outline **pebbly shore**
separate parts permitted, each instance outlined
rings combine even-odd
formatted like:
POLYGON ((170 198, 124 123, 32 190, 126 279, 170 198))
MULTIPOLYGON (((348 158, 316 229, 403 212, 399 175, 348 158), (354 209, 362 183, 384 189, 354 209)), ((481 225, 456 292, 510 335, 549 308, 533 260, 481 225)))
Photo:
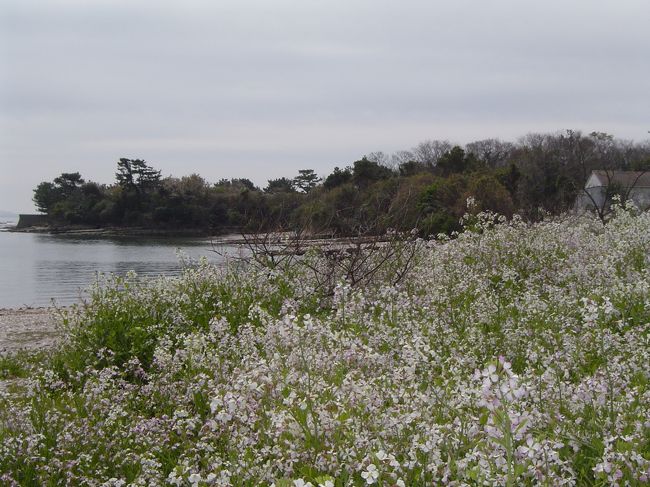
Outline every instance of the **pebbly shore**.
POLYGON ((53 344, 58 335, 56 309, 47 307, 40 308, 0 309, 0 354, 6 354, 21 350, 35 350, 47 348, 53 344))

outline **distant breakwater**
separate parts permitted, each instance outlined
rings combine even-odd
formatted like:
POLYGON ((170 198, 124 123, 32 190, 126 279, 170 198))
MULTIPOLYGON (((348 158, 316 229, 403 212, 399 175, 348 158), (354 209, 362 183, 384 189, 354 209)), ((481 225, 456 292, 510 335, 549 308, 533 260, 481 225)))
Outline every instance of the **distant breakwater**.
POLYGON ((51 218, 47 215, 43 214, 20 214, 18 222, 15 228, 17 229, 21 229, 33 227, 49 226, 53 223, 51 218))

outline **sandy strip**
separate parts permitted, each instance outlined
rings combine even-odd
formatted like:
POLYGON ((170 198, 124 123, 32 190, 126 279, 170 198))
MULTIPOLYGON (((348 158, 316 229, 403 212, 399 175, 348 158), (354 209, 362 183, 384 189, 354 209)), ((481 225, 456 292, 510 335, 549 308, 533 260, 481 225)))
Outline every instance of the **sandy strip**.
POLYGON ((54 308, 21 308, 19 309, 0 309, 0 354, 10 353, 19 350, 31 350, 47 348, 52 345, 59 333, 56 328, 57 318, 54 308))

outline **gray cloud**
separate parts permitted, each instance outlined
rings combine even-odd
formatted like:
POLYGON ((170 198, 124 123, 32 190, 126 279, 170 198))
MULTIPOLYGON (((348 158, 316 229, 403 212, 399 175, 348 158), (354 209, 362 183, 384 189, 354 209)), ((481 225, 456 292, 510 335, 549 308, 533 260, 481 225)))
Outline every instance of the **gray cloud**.
POLYGON ((31 188, 63 171, 80 170, 85 177, 106 182, 112 180, 115 161, 122 156, 144 157, 165 172, 179 175, 197 171, 209 178, 244 176, 263 184, 267 178, 296 173, 299 168, 312 167, 323 174, 370 151, 408 148, 425 138, 449 138, 461 142, 493 136, 511 139, 530 131, 572 128, 604 131, 639 140, 648 136, 650 104, 647 88, 650 10, 645 1, 524 2, 520 1, 380 1, 220 1, 160 2, 7 0, 0 19, 0 209, 30 210, 31 188))

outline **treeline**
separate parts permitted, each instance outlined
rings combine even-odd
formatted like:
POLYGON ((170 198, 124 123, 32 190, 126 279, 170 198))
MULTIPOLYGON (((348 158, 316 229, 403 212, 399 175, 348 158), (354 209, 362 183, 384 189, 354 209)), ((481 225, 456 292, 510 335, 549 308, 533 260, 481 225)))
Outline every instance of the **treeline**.
POLYGON ((545 212, 556 213, 570 209, 592 169, 615 169, 634 170, 647 167, 650 162, 650 143, 636 144, 598 131, 587 135, 570 130, 552 134, 530 134, 513 143, 490 139, 473 142, 463 147, 439 140, 424 141, 409 151, 401 151, 391 155, 379 152, 371 153, 343 168, 337 167, 323 179, 310 169, 301 170, 297 176, 269 180, 265 188, 258 188, 249 179, 223 179, 212 185, 197 174, 181 177, 162 177, 160 172, 141 159, 119 159, 115 182, 108 185, 84 180, 79 173, 64 173, 50 182, 41 182, 34 191, 34 202, 39 210, 64 223, 96 226, 143 227, 155 229, 191 229, 208 232, 217 232, 235 227, 255 231, 302 228, 317 232, 332 232, 340 234, 379 233, 391 228, 402 230, 418 229, 423 236, 458 229, 458 220, 467 210, 467 199, 473 197, 472 211, 490 210, 508 216, 516 212, 533 221, 545 212))

